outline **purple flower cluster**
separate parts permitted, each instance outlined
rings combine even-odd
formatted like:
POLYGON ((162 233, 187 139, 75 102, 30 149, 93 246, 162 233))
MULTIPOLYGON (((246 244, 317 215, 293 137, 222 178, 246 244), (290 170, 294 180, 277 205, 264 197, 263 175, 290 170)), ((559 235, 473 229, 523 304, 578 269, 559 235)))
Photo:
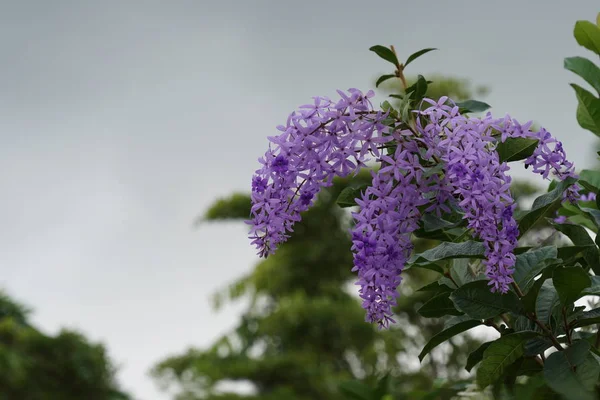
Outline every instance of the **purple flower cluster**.
POLYGON ((358 273, 359 280, 356 284, 361 286, 359 293, 367 313, 366 321, 377 322, 382 326, 387 326, 392 320, 392 307, 396 305, 397 288, 401 281, 401 273, 412 250, 411 233, 418 228, 419 211, 418 206, 428 203, 423 197, 417 183, 421 180, 423 169, 415 152, 408 149, 412 143, 399 142, 393 156, 384 156, 380 157, 381 167, 377 173, 373 172, 372 185, 366 189, 361 199, 356 199, 361 211, 353 213, 356 223, 352 233, 354 257, 354 270, 358 273))
MULTIPOLYGON (((366 321, 377 322, 384 327, 391 323, 402 271, 412 249, 411 235, 418 227, 422 213, 434 213, 440 216, 451 211, 452 207, 462 209, 468 228, 486 244, 486 271, 492 291, 508 292, 515 266, 514 250, 519 234, 513 211, 515 206, 509 190, 511 181, 506 163, 500 161, 495 147, 509 138, 525 137, 540 140, 537 147, 525 163, 546 179, 551 172, 561 180, 574 175, 572 163, 566 160, 562 144, 543 129, 538 132, 530 131, 531 123, 521 125, 511 118, 493 119, 489 112, 484 118, 470 118, 460 114, 457 106, 445 97, 436 101, 425 99, 432 106, 417 113, 415 128, 408 128, 399 121, 391 126, 382 123, 388 114, 374 110, 370 101, 373 92, 364 93, 351 88, 348 93, 338 91, 341 97, 337 104, 324 97, 316 97, 313 104, 303 106, 289 117, 286 126, 279 126, 280 136, 268 138, 273 145, 260 160, 262 167, 252 179, 252 213, 250 237, 263 257, 273 253, 278 245, 288 238, 294 223, 300 220, 300 213, 308 209, 322 187, 331 185, 333 177, 356 173, 373 156, 380 164, 379 171, 372 171, 372 183, 357 200, 358 212, 353 213, 356 223, 352 231, 354 270, 358 275, 359 294, 367 312, 366 321)), ((573 189, 567 196, 574 199, 578 194, 573 189)))
POLYGON ((300 221, 300 213, 308 209, 322 187, 331 185, 334 176, 344 177, 359 170, 368 159, 369 153, 379 157, 381 145, 393 139, 382 134, 385 127, 381 122, 386 116, 382 111, 375 112, 369 99, 375 94, 371 91, 365 94, 356 89, 350 89, 348 94, 338 90, 341 98, 336 104, 326 97, 315 97, 313 104, 304 105, 290 115, 285 126, 277 127, 282 133, 278 136, 269 138, 272 146, 259 161, 262 165, 252 180, 252 213, 250 238, 259 251, 259 255, 265 257, 274 252, 277 246, 287 240, 295 222, 300 221))

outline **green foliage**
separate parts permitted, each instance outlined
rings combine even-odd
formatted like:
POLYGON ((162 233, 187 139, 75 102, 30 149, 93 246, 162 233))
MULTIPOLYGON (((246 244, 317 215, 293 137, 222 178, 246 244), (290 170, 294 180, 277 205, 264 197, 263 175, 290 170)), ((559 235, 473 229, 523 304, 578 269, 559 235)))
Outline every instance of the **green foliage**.
POLYGON ((27 319, 28 313, 23 306, 10 299, 6 294, 0 293, 0 399, 63 400, 126 400, 130 397, 120 390, 114 379, 115 372, 102 345, 89 343, 83 335, 63 329, 57 336, 46 335, 30 325, 27 319))
MULTIPOLYGON (((575 91, 578 101, 577 113, 576 114, 577 120, 581 127, 590 131, 600 137, 600 99, 589 91, 575 84, 571 84, 575 91)), ((594 88, 600 96, 600 69, 591 61, 582 57, 573 57, 565 59, 564 67, 578 75, 594 88)), ((600 27, 597 25, 588 21, 579 21, 575 24, 574 35, 577 43, 600 56, 600 27)))

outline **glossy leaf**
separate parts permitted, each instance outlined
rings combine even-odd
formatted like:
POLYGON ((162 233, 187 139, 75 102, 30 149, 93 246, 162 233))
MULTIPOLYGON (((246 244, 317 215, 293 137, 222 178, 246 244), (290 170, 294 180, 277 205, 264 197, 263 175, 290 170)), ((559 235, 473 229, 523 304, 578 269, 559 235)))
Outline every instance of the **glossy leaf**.
POLYGON ((484 352, 482 361, 477 371, 477 382, 480 387, 484 388, 500 379, 504 374, 508 366, 512 364, 518 359, 523 356, 525 342, 530 339, 539 335, 537 332, 520 332, 503 336, 490 344, 484 352))
POLYGON ((596 97, 591 93, 585 89, 575 84, 571 84, 575 91, 579 102, 576 115, 578 123, 581 127, 590 131, 600 137, 600 99, 596 97))
POLYGON ((449 326, 444 328, 441 332, 435 335, 425 346, 419 355, 419 360, 422 361, 423 359, 429 352, 440 344, 446 341, 452 337, 475 327, 481 324, 481 321, 471 319, 466 316, 462 316, 458 317, 455 317, 450 320, 448 324, 449 326))
POLYGON ((405 67, 408 65, 413 61, 419 57, 431 51, 437 50, 437 48, 425 48, 414 53, 409 56, 404 64, 404 68, 405 67))
POLYGON ((600 323, 600 308, 596 308, 591 310, 583 312, 581 316, 576 319, 573 323, 573 327, 580 327, 592 325, 600 323))
POLYGON ((460 109, 463 112, 469 113, 470 112, 474 113, 477 112, 482 112, 487 110, 491 108, 491 106, 485 102, 474 100, 468 100, 464 101, 455 103, 460 109))
POLYGON ((485 247, 483 243, 472 241, 465 241, 467 242, 454 243, 444 242, 439 245, 420 254, 413 256, 409 262, 411 263, 434 262, 448 259, 459 258, 484 258, 485 247))
POLYGON ((572 303, 579 299, 582 295, 582 291, 591 286, 591 280, 588 274, 581 267, 561 267, 554 270, 552 281, 560 299, 562 305, 572 303))
POLYGON ((374 52, 380 57, 385 60, 390 62, 396 66, 399 66, 399 62, 396 56, 393 51, 389 48, 379 45, 375 45, 377 46, 372 46, 369 50, 374 52))
POLYGON ((536 315, 539 320, 546 325, 550 324, 551 320, 550 319, 555 308, 560 305, 560 299, 556 290, 553 285, 551 281, 545 281, 541 287, 536 301, 536 315))
POLYGON ((448 291, 443 293, 439 294, 427 301, 424 305, 419 308, 417 312, 422 316, 428 318, 435 318, 442 317, 448 315, 461 315, 462 313, 456 309, 453 302, 449 298, 450 294, 448 291))
POLYGON ((546 260, 556 261, 557 254, 557 250, 555 246, 547 246, 530 251, 516 256, 516 263, 513 278, 525 294, 533 286, 534 278, 542 272, 549 264, 542 262, 546 260))
POLYGON ((577 74, 593 87, 597 92, 600 96, 600 69, 591 61, 585 58, 581 57, 572 57, 564 59, 564 68, 577 74))
POLYGON ((600 28, 596 25, 588 21, 577 21, 575 25, 574 31, 574 35, 576 40, 578 44, 595 53, 600 55, 600 28))
POLYGON ((493 342, 489 341, 491 342, 486 342, 481 344, 477 349, 469 354, 465 368, 468 372, 483 359, 483 356, 485 351, 493 342))
POLYGON ((531 209, 524 215, 520 218, 519 225, 520 237, 540 220, 548 214, 556 210, 562 201, 563 192, 570 186, 576 182, 576 179, 572 178, 568 178, 557 184, 555 188, 535 199, 531 209))
POLYGON ((508 162, 517 161, 525 159, 532 155, 537 146, 539 141, 535 139, 521 138, 508 138, 503 142, 498 142, 496 149, 499 156, 500 162, 508 162))
POLYGON ((397 75, 391 74, 388 74, 380 76, 376 82, 376 87, 377 87, 382 83, 387 80, 395 77, 397 75))
POLYGON ((596 246, 586 229, 579 225, 569 224, 552 224, 555 228, 567 236, 576 246, 587 246, 587 249, 583 251, 583 258, 596 274, 600 274, 600 255, 596 246))
POLYGON ((490 292, 490 288, 487 281, 479 280, 464 285, 453 292, 450 297, 457 309, 475 319, 486 319, 495 317, 505 312, 510 311, 517 314, 521 312, 522 306, 518 298, 514 292, 510 291, 505 294, 495 293, 490 292))
POLYGON ((587 341, 581 340, 576 342, 566 350, 553 353, 547 358, 544 368, 544 377, 548 385, 555 391, 571 400, 593 400, 597 397, 594 394, 594 387, 598 379, 600 372, 600 366, 594 357, 589 353, 590 345, 587 341))

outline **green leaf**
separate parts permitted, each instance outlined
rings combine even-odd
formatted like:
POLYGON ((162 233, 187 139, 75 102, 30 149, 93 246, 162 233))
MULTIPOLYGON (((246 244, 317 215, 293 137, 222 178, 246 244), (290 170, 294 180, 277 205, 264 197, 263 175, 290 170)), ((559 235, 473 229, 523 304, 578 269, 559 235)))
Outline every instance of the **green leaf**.
POLYGON ((544 377, 548 386, 569 400, 592 400, 596 398, 593 391, 600 372, 600 366, 593 356, 589 353, 590 349, 590 345, 587 341, 581 340, 576 342, 566 350, 553 353, 547 358, 544 368, 544 377))
POLYGON ((404 68, 405 67, 411 63, 413 61, 422 55, 434 50, 438 50, 435 48, 428 48, 417 51, 409 56, 404 64, 404 68))
POLYGON ((536 315, 539 320, 544 324, 549 325, 551 321, 551 317, 553 312, 556 307, 560 306, 560 299, 556 290, 553 285, 551 281, 545 281, 541 287, 536 301, 536 315))
POLYGON ((541 277, 537 279, 529 290, 526 294, 521 300, 525 311, 529 313, 536 311, 536 306, 539 293, 542 287, 546 280, 552 277, 553 269, 559 266, 562 260, 558 259, 557 258, 556 262, 549 260, 544 261, 545 264, 547 264, 545 268, 542 273, 541 277))
POLYGON ((414 264, 410 264, 405 267, 405 271, 406 270, 410 268, 417 268, 430 270, 441 274, 444 274, 444 269, 440 266, 434 263, 416 263, 414 264))
POLYGON ((466 113, 471 112, 475 113, 476 112, 482 112, 487 110, 491 108, 491 106, 485 102, 474 100, 468 100, 464 101, 455 103, 461 110, 461 111, 466 113))
POLYGON ((471 319, 466 316, 460 316, 458 317, 454 317, 448 321, 448 326, 444 328, 441 332, 432 337, 418 356, 420 361, 433 349, 450 338, 458 334, 466 331, 481 324, 481 321, 471 319))
POLYGON ((520 237, 540 220, 549 213, 558 209, 562 201, 563 192, 570 186, 576 182, 576 179, 572 178, 568 178, 557 184, 555 188, 549 192, 542 195, 535 199, 531 209, 523 216, 520 218, 519 225, 520 237))
POLYGON ((459 287, 467 283, 477 280, 482 279, 486 279, 485 275, 483 274, 476 275, 472 268, 471 268, 469 259, 460 258, 462 259, 453 259, 450 270, 450 274, 453 279, 458 285, 459 287))
POLYGON ((595 53, 600 55, 600 28, 594 24, 588 21, 577 21, 574 28, 574 35, 576 40, 578 44, 595 53))
POLYGON ((577 121, 581 127, 590 131, 600 137, 600 99, 596 97, 591 93, 585 89, 575 84, 570 84, 574 89, 579 102, 576 113, 577 121))
POLYGON ((594 275, 595 276, 590 276, 591 282, 591 286, 583 290, 583 294, 586 295, 596 295, 600 296, 600 276, 594 275))
POLYGON ((469 354, 465 368, 469 373, 473 367, 479 363, 482 359, 485 351, 493 342, 491 340, 490 342, 486 342, 482 344, 474 351, 469 354))
POLYGON ((573 246, 566 246, 558 248, 558 258, 564 260, 565 264, 571 263, 575 260, 582 257, 587 250, 593 249, 595 247, 594 243, 589 245, 573 246))
POLYGON ((534 278, 542 272, 549 264, 542 261, 549 260, 556 261, 557 254, 557 250, 555 246, 548 246, 546 247, 538 248, 516 256, 515 273, 514 271, 513 278, 525 294, 533 286, 534 278))
POLYGON ((554 227, 569 238, 575 246, 588 246, 588 248, 583 251, 583 257, 589 267, 591 267, 596 274, 600 275, 600 255, 596 246, 586 229, 579 225, 569 224, 553 224, 554 227))
POLYGON ((412 85, 406 89, 406 93, 410 93, 409 97, 415 101, 420 101, 425 95, 427 91, 428 85, 426 79, 422 75, 418 75, 417 81, 412 85))
POLYGON ((517 296, 514 292, 510 291, 505 294, 495 293, 490 292, 490 288, 487 281, 479 280, 464 285, 453 292, 450 297, 458 310, 463 312, 474 319, 487 319, 495 317, 505 312, 510 311, 518 314, 522 311, 522 306, 517 296))
POLYGON ((572 303, 579 299, 582 295, 583 290, 591 286, 591 280, 588 274, 581 267, 561 267, 554 270, 553 275, 553 284, 559 296, 562 305, 564 305, 572 303))
POLYGON ((461 315, 462 313, 456 309, 453 302, 449 298, 450 294, 448 291, 443 293, 439 294, 427 301, 424 305, 419 308, 417 312, 422 316, 428 318, 435 318, 442 317, 448 315, 461 315))
POLYGON ((356 400, 380 400, 375 398, 373 391, 368 385, 357 380, 342 382, 339 386, 340 391, 349 399, 356 400))
POLYGON ((485 247, 483 243, 472 241, 456 243, 444 242, 432 249, 427 250, 420 254, 414 255, 408 263, 412 263, 435 262, 448 259, 459 258, 484 258, 485 247))
POLYGON ((484 352, 481 364, 477 371, 477 383, 482 389, 499 380, 504 374, 508 366, 512 364, 518 359, 522 357, 524 352, 524 344, 527 340, 540 335, 536 332, 520 332, 503 336, 490 344, 484 352))
POLYGON ((369 50, 374 52, 380 57, 387 61, 391 62, 393 64, 397 67, 400 65, 399 61, 394 53, 391 49, 380 45, 375 45, 377 46, 372 46, 369 50))
POLYGON ((581 57, 571 57, 564 59, 564 68, 571 71, 575 73, 585 80, 588 83, 600 94, 600 69, 591 61, 585 58, 581 57))
POLYGON ((600 171, 584 169, 579 174, 579 182, 583 181, 587 183, 592 186, 594 190, 592 191, 599 191, 600 189, 600 171))
POLYGON ((600 323, 600 308, 596 308, 591 310, 583 312, 581 316, 576 319, 573 323, 574 328, 592 325, 600 323))
POLYGON ((435 281, 431 283, 424 286, 417 290, 417 292, 448 292, 452 290, 451 288, 444 284, 438 281, 435 281))
POLYGON ((361 198, 363 192, 368 185, 364 185, 360 187, 347 187, 342 190, 338 196, 337 201, 336 201, 339 206, 343 208, 351 207, 356 206, 355 198, 361 198))
POLYGON ((509 162, 522 160, 528 157, 533 153, 537 146, 539 141, 535 139, 519 138, 508 138, 503 142, 498 142, 497 145, 496 150, 499 156, 500 162, 509 162))
POLYGON ((388 74, 380 76, 376 82, 376 86, 377 88, 380 84, 389 79, 396 77, 396 75, 394 74, 388 74))

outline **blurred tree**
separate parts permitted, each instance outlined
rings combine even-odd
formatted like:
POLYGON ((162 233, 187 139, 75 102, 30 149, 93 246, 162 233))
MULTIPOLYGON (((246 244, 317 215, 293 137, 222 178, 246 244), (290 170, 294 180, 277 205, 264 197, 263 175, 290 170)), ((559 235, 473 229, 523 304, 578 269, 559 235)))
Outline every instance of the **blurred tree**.
MULTIPOLYGON (((444 327, 440 321, 421 319, 416 311, 429 297, 429 293, 416 291, 436 273, 417 268, 406 271, 396 312, 398 323, 389 331, 378 331, 375 327, 364 322, 364 312, 353 289, 347 287, 353 281, 351 243, 347 232, 351 222, 349 214, 336 205, 337 196, 344 187, 371 181, 367 171, 350 180, 337 179, 333 186, 320 193, 317 204, 303 215, 303 221, 297 224, 290 240, 278 249, 276 254, 258 263, 254 269, 215 297, 217 308, 226 300, 250 298, 251 302, 234 331, 218 339, 210 348, 203 350, 191 349, 182 354, 165 359, 153 368, 152 375, 164 388, 176 387, 178 400, 207 399, 344 399, 338 388, 340 382, 355 378, 374 384, 379 376, 389 372, 396 383, 395 391, 405 393, 427 392, 439 376, 455 382, 465 375, 462 369, 469 349, 476 349, 476 340, 466 335, 458 336, 432 353, 421 367, 418 363, 417 354, 427 340, 444 327), (219 384, 228 381, 249 381, 255 389, 253 394, 245 395, 224 391, 219 384)), ((228 198, 218 200, 198 221, 247 218, 250 213, 249 195, 235 194, 228 198)), ((435 98, 447 95, 457 100, 464 100, 472 96, 472 91, 465 80, 438 77, 428 88, 428 96, 435 98)), ((418 241, 416 252, 434 245, 435 241, 418 241)), ((486 88, 478 88, 482 94, 486 88)))
POLYGON ((0 399, 15 400, 124 400, 131 398, 120 390, 114 379, 115 369, 111 364, 102 345, 89 343, 83 336, 75 332, 63 330, 55 337, 45 335, 30 325, 27 318, 29 311, 0 291, 0 399))

